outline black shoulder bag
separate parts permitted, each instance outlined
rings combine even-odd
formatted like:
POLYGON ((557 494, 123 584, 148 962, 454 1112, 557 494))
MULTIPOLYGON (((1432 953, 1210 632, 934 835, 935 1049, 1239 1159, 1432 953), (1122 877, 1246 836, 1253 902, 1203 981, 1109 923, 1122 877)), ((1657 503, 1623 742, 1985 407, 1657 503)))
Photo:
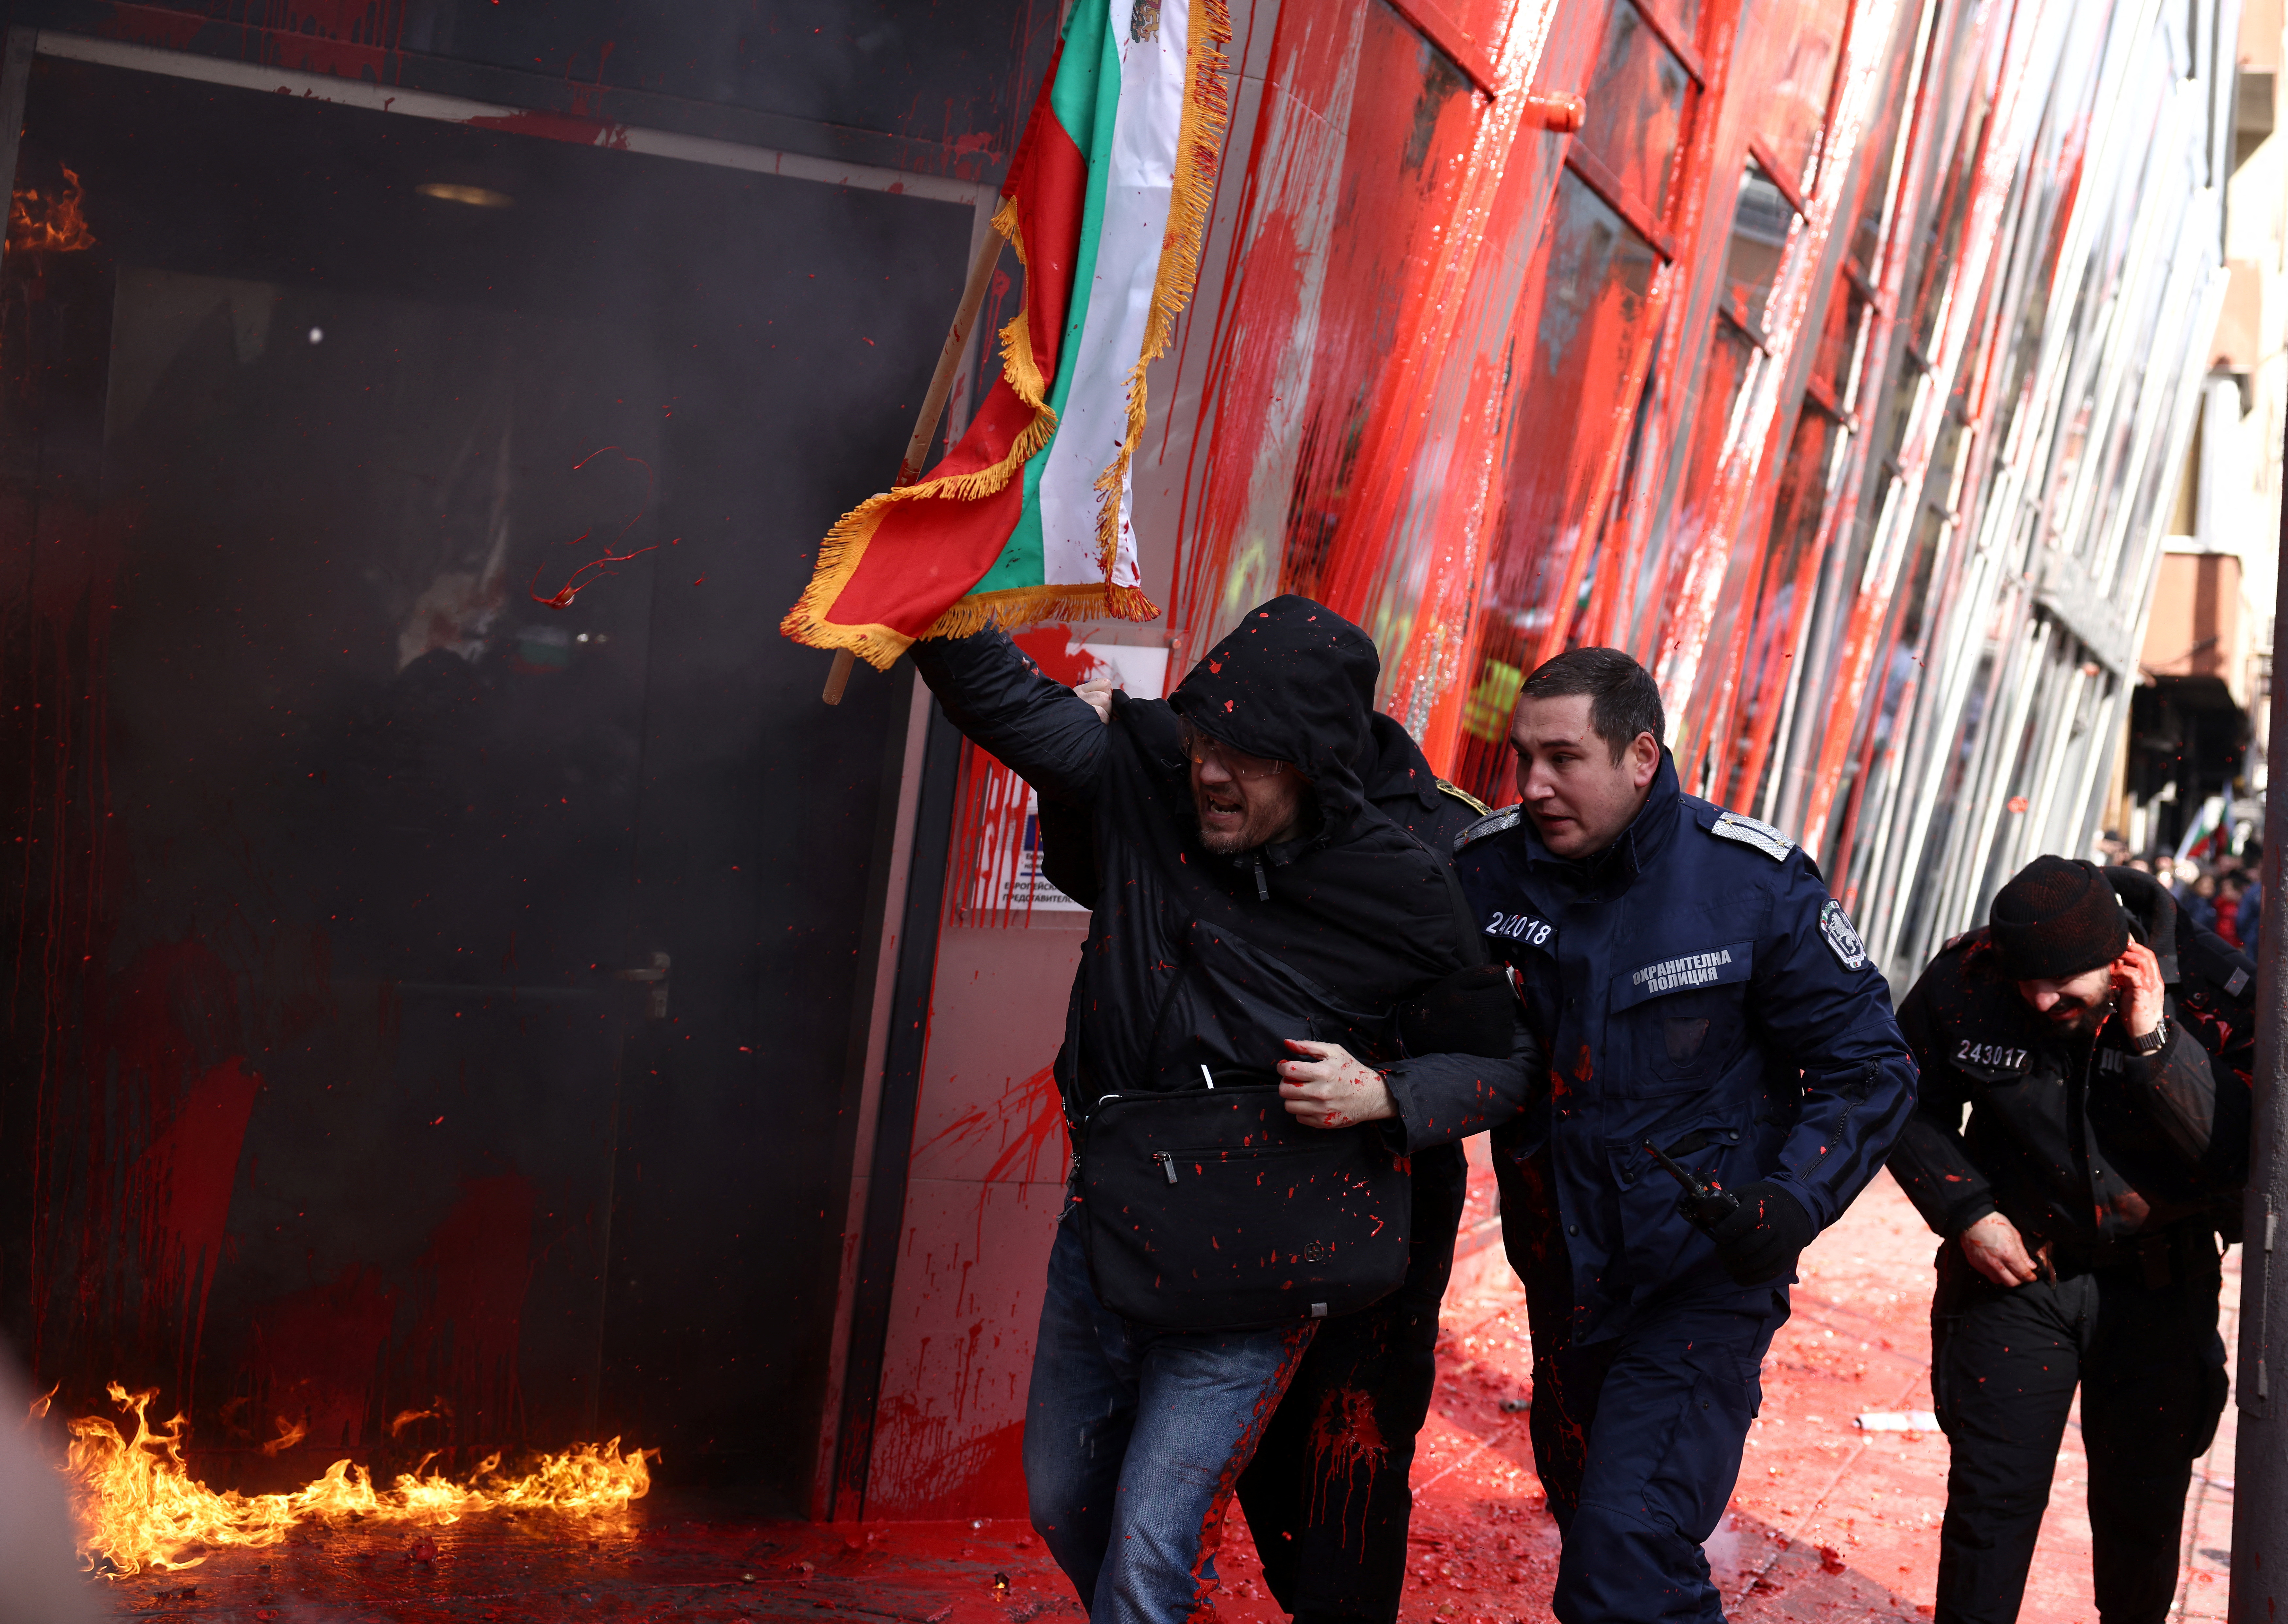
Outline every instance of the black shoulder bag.
POLYGON ((1406 1273, 1410 1238, 1410 1179, 1375 1123, 1330 1130, 1305 1126, 1287 1112, 1275 1080, 1258 1073, 1227 1072, 1208 1087, 1180 1093, 1105 1096, 1088 1116, 1080 1153, 1079 1184, 1090 1271, 1100 1300, 1124 1319, 1156 1328, 1199 1331, 1263 1328, 1355 1311, 1395 1289, 1406 1273))
MULTIPOLYGON (((1156 1328, 1198 1331, 1264 1328, 1353 1312, 1394 1291, 1405 1276, 1410 1248, 1410 1172, 1376 1123, 1329 1130, 1305 1125, 1287 1112, 1275 1076, 1237 1070, 1217 1074, 1198 1090, 1101 1097, 1081 1130, 1077 1176, 1090 1271, 1100 1301, 1126 1319, 1156 1328)), ((1506 968, 1487 962, 1475 931, 1464 939, 1474 963, 1432 984, 1387 1018, 1400 1053, 1511 1054, 1518 1008, 1506 968)), ((1449 870, 1447 881, 1458 919, 1469 923, 1467 907, 1449 870)))

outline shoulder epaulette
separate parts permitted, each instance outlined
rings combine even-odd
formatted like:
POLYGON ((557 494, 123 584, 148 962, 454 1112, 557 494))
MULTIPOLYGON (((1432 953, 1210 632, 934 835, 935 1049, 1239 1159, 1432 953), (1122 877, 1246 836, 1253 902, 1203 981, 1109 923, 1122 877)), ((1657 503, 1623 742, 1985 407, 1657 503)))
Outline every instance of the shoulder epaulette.
POLYGON ((1466 805, 1481 818, 1491 815, 1494 810, 1481 800, 1450 781, 1441 778, 1433 780, 1436 789, 1466 805))
POLYGON ((1521 806, 1513 805, 1482 817, 1461 831, 1455 838, 1454 849, 1458 853, 1474 841, 1517 828, 1522 820, 1521 806))
POLYGON ((1710 830, 1712 836, 1746 844, 1764 852, 1776 861, 1784 861, 1794 848, 1794 843, 1776 828, 1759 820, 1728 811, 1720 812, 1710 830))

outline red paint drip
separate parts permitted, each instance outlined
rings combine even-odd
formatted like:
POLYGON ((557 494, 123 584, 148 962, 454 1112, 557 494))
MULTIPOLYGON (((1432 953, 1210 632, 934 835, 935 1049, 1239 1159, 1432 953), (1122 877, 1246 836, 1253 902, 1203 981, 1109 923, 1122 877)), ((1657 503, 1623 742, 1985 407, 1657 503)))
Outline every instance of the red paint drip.
MULTIPOLYGON (((657 543, 624 553, 608 552, 577 569, 554 594, 544 598, 536 591, 544 565, 536 566, 528 590, 531 600, 558 610, 568 607, 584 589, 604 575, 618 574, 608 566, 657 550, 657 543)), ((628 534, 647 511, 656 483, 649 463, 616 445, 599 448, 573 465, 572 472, 579 472, 596 458, 610 451, 643 470, 647 491, 643 503, 630 516, 615 536, 615 545, 628 534)), ((587 540, 593 534, 592 527, 566 544, 571 547, 587 540)))
POLYGON ((1195 1581, 1194 1603, 1186 1624, 1212 1624, 1217 1616, 1212 1600, 1213 1582, 1208 1572, 1219 1548, 1226 1516, 1239 1477, 1252 1459, 1259 1442, 1315 1332, 1315 1325, 1307 1324, 1289 1332, 1286 1358, 1276 1379, 1259 1396, 1250 1422, 1220 1473, 1209 1508, 1203 1520, 1198 1548, 1191 1572, 1195 1581))
POLYGON ((1349 1512, 1355 1487, 1362 1486, 1370 1492, 1362 1496, 1359 1536, 1363 1543, 1364 1525, 1374 1475, 1387 1462, 1388 1450, 1376 1418, 1370 1394, 1347 1387, 1325 1392, 1310 1431, 1313 1466, 1311 1517, 1318 1521, 1339 1474, 1344 1501, 1337 1519, 1339 1541, 1347 1545, 1350 1538, 1349 1512), (1363 1470, 1364 1485, 1355 1481, 1363 1470))

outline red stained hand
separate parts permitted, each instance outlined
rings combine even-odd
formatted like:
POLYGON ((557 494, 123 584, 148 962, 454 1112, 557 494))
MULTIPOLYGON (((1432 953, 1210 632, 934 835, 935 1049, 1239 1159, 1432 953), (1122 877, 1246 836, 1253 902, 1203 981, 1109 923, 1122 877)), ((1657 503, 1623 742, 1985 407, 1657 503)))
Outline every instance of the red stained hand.
POLYGON ((1394 1107, 1382 1075, 1357 1060, 1339 1045, 1304 1040, 1286 1040, 1288 1048, 1298 1057, 1279 1063, 1280 1089, 1287 1111, 1308 1126, 1334 1129, 1395 1116, 1394 1107))
POLYGON ((2157 957, 2146 946, 2133 940, 2110 967, 2112 985, 2127 1034, 2133 1038, 2146 1037, 2160 1026, 2165 1017, 2164 984, 2157 957))
POLYGON ((1998 1285, 2012 1288, 2030 1282, 2038 1277, 2037 1266, 2014 1224, 1999 1213, 1990 1213, 1966 1227, 1958 1238, 1966 1259, 1982 1275, 1998 1285))

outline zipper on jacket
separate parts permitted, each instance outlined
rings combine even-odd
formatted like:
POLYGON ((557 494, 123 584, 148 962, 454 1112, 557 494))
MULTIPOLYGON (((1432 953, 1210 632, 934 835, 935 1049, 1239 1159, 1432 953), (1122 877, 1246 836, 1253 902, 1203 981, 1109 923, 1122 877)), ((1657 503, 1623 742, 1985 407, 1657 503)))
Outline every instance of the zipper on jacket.
POLYGON ((1267 902, 1269 899, 1267 878, 1259 852, 1254 859, 1254 867, 1259 900, 1267 902))
POLYGON ((1172 1153, 1164 1151, 1153 1153, 1152 1158, 1161 1165, 1170 1185, 1178 1183, 1172 1153))

